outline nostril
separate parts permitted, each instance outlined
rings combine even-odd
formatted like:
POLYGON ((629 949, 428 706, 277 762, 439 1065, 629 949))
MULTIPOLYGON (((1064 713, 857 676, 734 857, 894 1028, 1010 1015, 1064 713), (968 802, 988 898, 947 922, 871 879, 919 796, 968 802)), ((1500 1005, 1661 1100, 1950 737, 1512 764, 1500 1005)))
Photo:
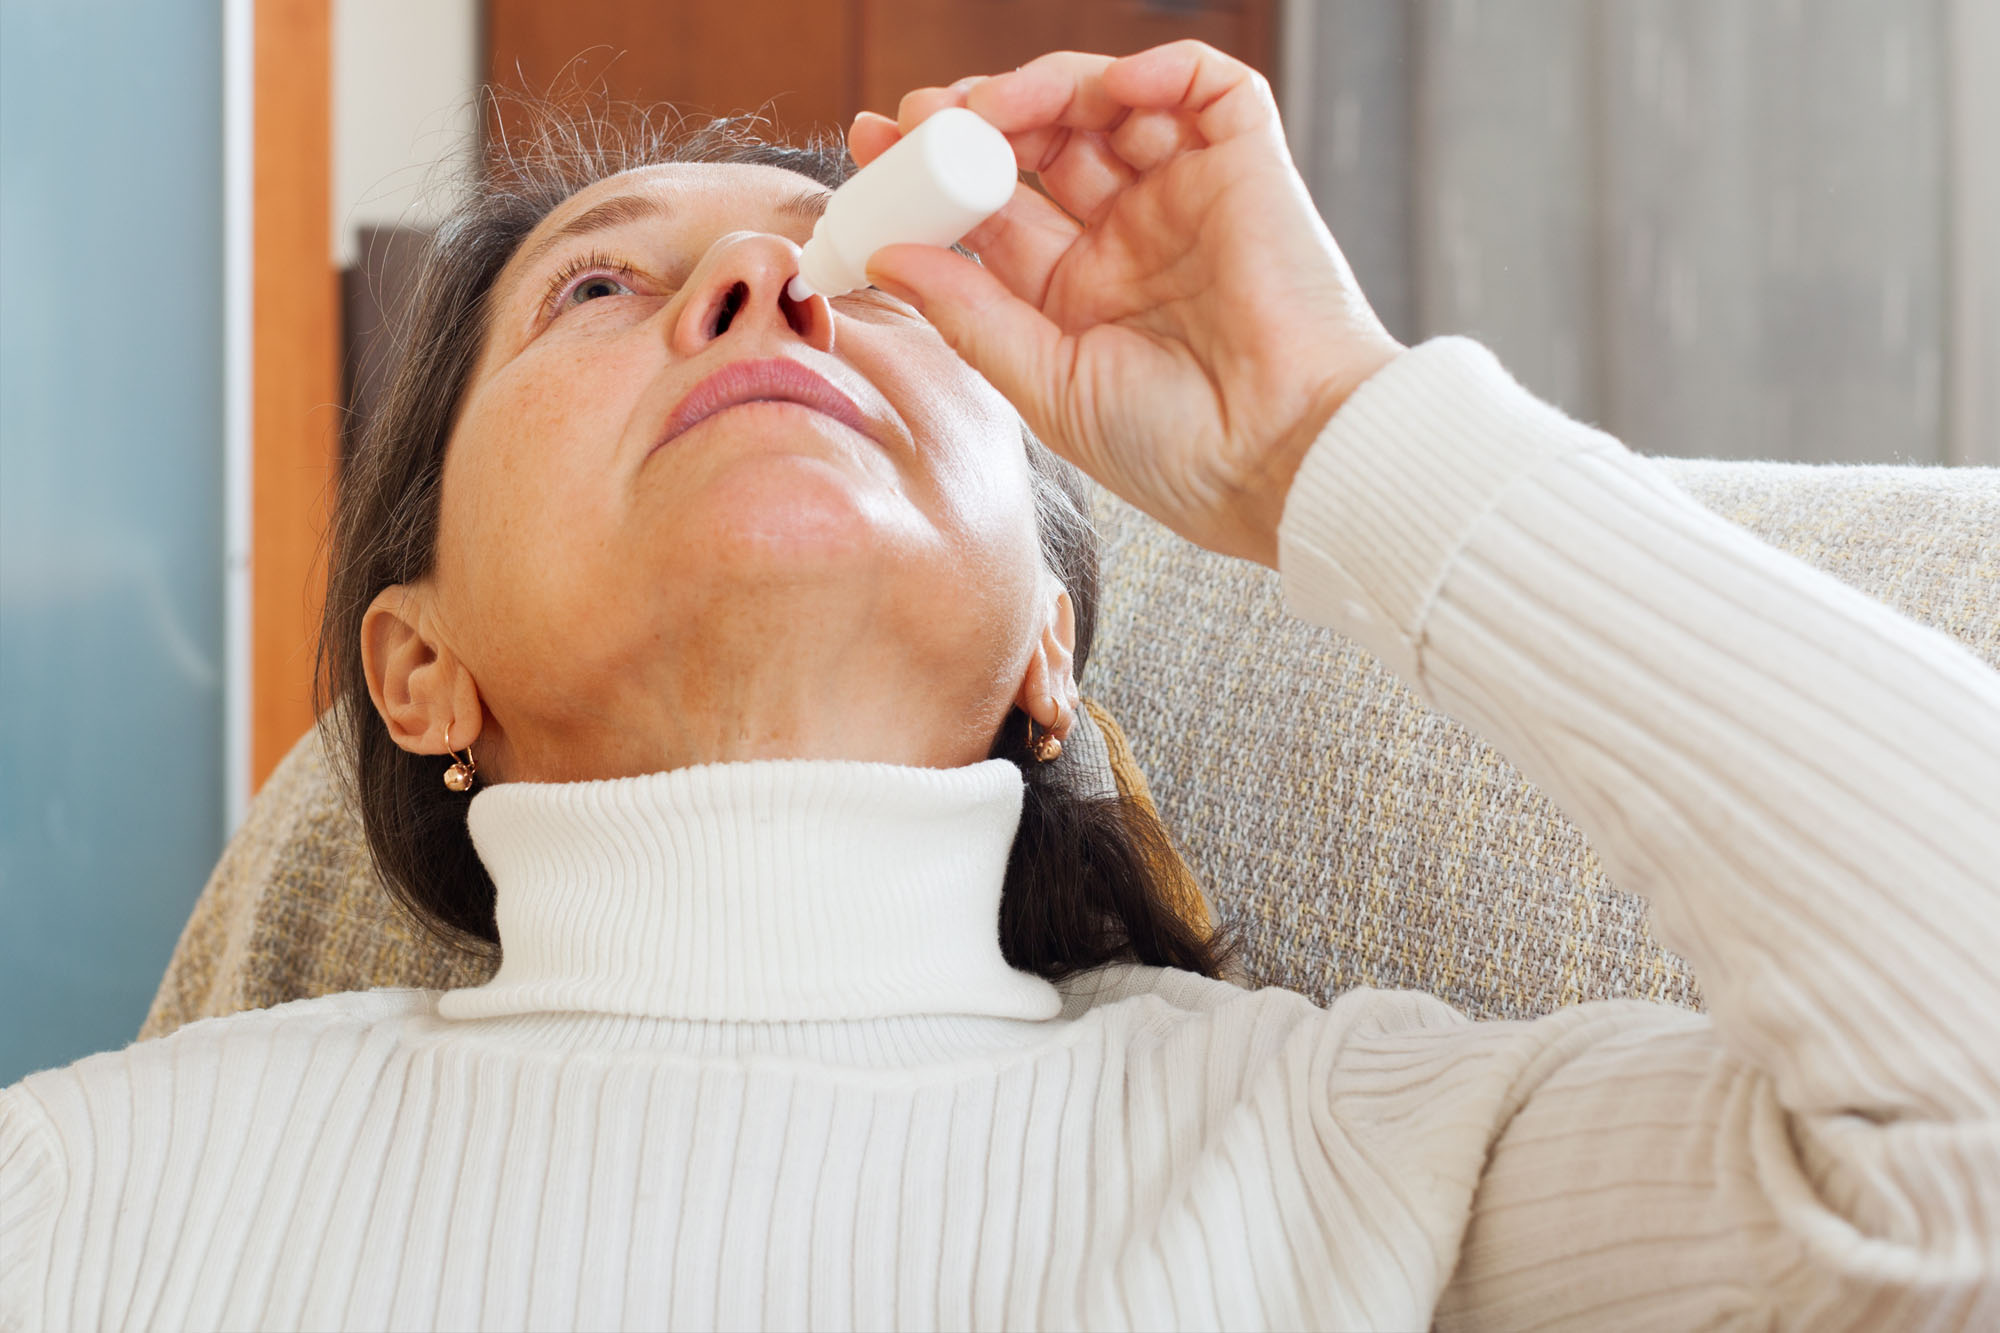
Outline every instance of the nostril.
POLYGON ((810 338, 813 315, 810 295, 805 301, 793 300, 788 288, 780 291, 779 300, 780 307, 793 331, 803 338, 810 338))
POLYGON ((748 296, 747 284, 738 281, 726 292, 717 315, 713 336, 720 337, 731 325, 735 316, 741 309, 748 296))

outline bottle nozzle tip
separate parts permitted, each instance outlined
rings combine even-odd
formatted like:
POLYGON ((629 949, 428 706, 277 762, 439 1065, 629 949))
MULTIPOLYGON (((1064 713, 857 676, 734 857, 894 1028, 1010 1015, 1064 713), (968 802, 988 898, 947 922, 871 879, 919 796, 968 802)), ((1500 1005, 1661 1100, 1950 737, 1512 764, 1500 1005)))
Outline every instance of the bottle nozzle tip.
POLYGON ((801 302, 806 300, 813 294, 813 290, 801 274, 792 276, 787 285, 786 290, 787 295, 793 302, 801 302))

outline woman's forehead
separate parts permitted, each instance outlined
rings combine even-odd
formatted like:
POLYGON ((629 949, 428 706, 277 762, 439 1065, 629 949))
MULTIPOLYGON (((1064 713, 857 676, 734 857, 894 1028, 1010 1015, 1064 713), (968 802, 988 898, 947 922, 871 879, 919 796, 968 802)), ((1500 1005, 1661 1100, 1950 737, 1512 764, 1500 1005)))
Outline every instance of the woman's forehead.
POLYGON ((601 203, 618 196, 638 196, 693 208, 706 204, 744 208, 771 207, 804 191, 819 192, 825 187, 798 172, 765 164, 717 163, 670 163, 637 167, 597 180, 567 198, 536 226, 529 239, 556 230, 601 203))

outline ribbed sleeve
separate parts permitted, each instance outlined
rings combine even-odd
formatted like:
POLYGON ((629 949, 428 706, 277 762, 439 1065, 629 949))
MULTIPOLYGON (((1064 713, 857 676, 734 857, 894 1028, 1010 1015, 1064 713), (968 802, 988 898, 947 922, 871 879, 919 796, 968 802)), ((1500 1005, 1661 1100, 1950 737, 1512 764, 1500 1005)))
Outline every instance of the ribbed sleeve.
POLYGON ((43 1291, 51 1260, 50 1247, 54 1219, 61 1193, 62 1166, 52 1132, 38 1107, 19 1089, 0 1090, 0 1329, 9 1332, 41 1328, 43 1291))
POLYGON ((1714 1018, 1690 1029, 1631 1013, 1551 1019, 1549 1050, 1510 1092, 1474 1202, 1462 1263, 1445 1305, 1446 1324, 1520 1327, 1709 1324, 1727 1315, 1816 1327, 1961 1327, 2000 1312, 2000 677, 1947 637, 1913 624, 1699 508, 1616 443, 1532 399, 1477 345, 1449 338, 1408 353, 1358 393, 1307 458, 1289 501, 1281 557, 1292 604, 1394 662, 1433 704, 1482 732, 1583 827, 1616 883, 1650 899, 1656 933, 1694 963, 1714 1018))

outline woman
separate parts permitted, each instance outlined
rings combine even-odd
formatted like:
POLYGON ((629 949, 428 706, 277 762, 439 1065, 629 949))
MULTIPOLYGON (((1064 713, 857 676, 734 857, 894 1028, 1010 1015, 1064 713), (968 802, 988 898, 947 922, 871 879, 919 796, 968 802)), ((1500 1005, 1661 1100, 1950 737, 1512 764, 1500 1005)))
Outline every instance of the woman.
POLYGON ((770 160, 657 166, 596 180, 557 202, 473 210, 440 251, 484 255, 427 296, 478 336, 416 343, 387 412, 445 439, 430 471, 358 463, 343 504, 387 507, 427 531, 340 529, 330 647, 351 700, 370 835, 389 874, 433 920, 505 945, 494 981, 472 990, 339 995, 212 1022, 20 1083, 0 1100, 0 1305, 15 1324, 726 1326, 1973 1326, 2000 1313, 2000 679, 1964 652, 1701 512, 1615 442, 1536 402, 1461 339, 1401 350, 1380 330, 1292 172, 1267 88, 1247 68, 1191 42, 1116 61, 1070 53, 905 100, 896 122, 864 115, 848 142, 864 162, 941 105, 965 103, 1003 129, 1042 182, 968 240, 984 261, 908 247, 876 257, 877 293, 799 304, 782 297, 818 194, 770 160), (1070 876, 1127 938, 1040 927, 1056 900, 1007 918, 1038 839, 1098 846, 1036 772, 1074 721, 1084 618, 1044 516, 1065 511, 1018 437, 1014 409, 1049 446, 1195 542, 1280 568, 1293 609, 1361 639, 1436 703, 1475 725, 1558 799, 1701 973, 1713 1018, 1628 1003, 1584 1005, 1533 1023, 1471 1024, 1429 997, 1355 992, 1329 1008, 1204 977, 1219 955, 1150 907, 1141 834, 1105 830, 1123 853, 1070 876), (471 779, 472 865, 444 796, 471 779), (1054 939, 1049 957, 1009 957, 1007 940, 1054 939))

